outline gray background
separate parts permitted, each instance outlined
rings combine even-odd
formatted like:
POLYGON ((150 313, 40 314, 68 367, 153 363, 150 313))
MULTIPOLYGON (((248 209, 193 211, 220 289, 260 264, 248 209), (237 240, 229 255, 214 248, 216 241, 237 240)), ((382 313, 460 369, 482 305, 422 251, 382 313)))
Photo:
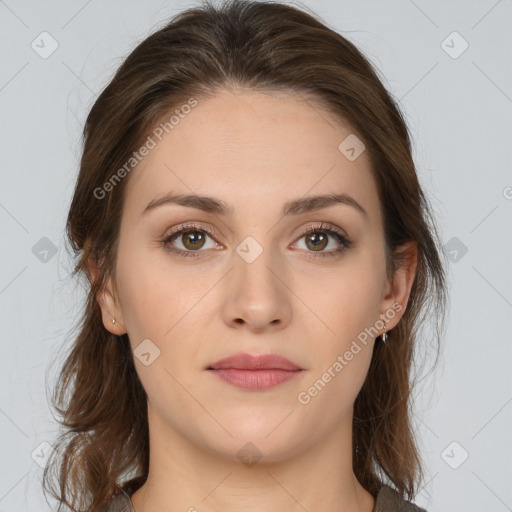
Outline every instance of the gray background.
MULTIPOLYGON (((442 365, 418 386, 414 419, 427 471, 427 484, 414 500, 430 512, 512 511, 512 459, 511 455, 512 397, 510 320, 512 316, 511 226, 512 208, 511 136, 512 132, 512 0, 456 1, 396 0, 392 1, 306 0, 304 4, 360 47, 381 72, 381 76, 405 112, 414 142, 414 153, 422 182, 432 202, 448 257, 451 300, 442 365)), ((63 244, 64 222, 71 197, 80 151, 80 133, 88 110, 123 58, 142 40, 172 15, 195 2, 73 0, 48 2, 0 0, 0 215, 1 237, 0 266, 0 309, 2 330, 0 368, 0 512, 50 511, 39 487, 43 466, 57 429, 48 407, 47 392, 62 361, 62 346, 78 315, 83 292, 69 277, 71 262, 63 244)))

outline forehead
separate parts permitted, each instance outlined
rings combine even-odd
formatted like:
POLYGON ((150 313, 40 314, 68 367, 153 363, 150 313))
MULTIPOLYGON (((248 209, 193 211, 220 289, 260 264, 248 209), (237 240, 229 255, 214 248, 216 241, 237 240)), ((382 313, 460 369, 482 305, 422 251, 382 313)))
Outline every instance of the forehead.
POLYGON ((141 213, 149 201, 171 191, 217 197, 223 199, 238 211, 258 206, 252 200, 255 196, 268 205, 275 204, 277 210, 285 201, 306 195, 325 193, 346 193, 354 196, 370 214, 378 201, 377 192, 368 157, 364 150, 356 159, 347 159, 345 139, 352 142, 354 135, 351 127, 312 101, 298 94, 279 92, 231 91, 223 90, 203 100, 198 99, 195 107, 179 117, 179 122, 159 139, 153 137, 156 145, 131 173, 126 192, 126 207, 141 213))

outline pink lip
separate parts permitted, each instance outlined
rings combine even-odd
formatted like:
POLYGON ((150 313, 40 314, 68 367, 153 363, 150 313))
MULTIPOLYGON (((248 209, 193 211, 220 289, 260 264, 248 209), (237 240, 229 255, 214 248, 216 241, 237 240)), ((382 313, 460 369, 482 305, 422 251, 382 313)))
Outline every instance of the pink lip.
POLYGON ((241 353, 230 357, 221 359, 206 369, 209 370, 223 380, 237 387, 245 389, 259 390, 271 388, 292 379, 304 370, 287 359, 274 354, 269 354, 253 356, 249 354, 241 353))

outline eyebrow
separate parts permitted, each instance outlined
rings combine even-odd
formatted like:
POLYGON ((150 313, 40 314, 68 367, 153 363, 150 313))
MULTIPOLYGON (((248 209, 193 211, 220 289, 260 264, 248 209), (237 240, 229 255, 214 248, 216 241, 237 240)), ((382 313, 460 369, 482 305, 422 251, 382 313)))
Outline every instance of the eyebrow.
MULTIPOLYGON (((228 206, 226 202, 212 197, 189 194, 176 194, 171 192, 162 197, 152 200, 146 207, 142 213, 143 215, 152 210, 163 205, 174 204, 196 209, 206 212, 226 216, 232 215, 234 209, 228 206)), ((314 211, 329 207, 337 204, 341 204, 351 206, 361 213, 364 217, 368 218, 368 214, 364 208, 352 197, 347 194, 343 193, 341 194, 331 194, 310 196, 301 198, 285 203, 282 212, 283 216, 297 215, 302 213, 314 211)))

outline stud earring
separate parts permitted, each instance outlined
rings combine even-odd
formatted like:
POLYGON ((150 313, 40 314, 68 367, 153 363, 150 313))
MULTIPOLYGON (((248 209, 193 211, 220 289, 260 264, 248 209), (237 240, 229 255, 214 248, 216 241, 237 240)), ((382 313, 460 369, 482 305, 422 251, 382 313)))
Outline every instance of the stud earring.
POLYGON ((115 324, 116 321, 115 318, 112 318, 112 324, 115 324))

